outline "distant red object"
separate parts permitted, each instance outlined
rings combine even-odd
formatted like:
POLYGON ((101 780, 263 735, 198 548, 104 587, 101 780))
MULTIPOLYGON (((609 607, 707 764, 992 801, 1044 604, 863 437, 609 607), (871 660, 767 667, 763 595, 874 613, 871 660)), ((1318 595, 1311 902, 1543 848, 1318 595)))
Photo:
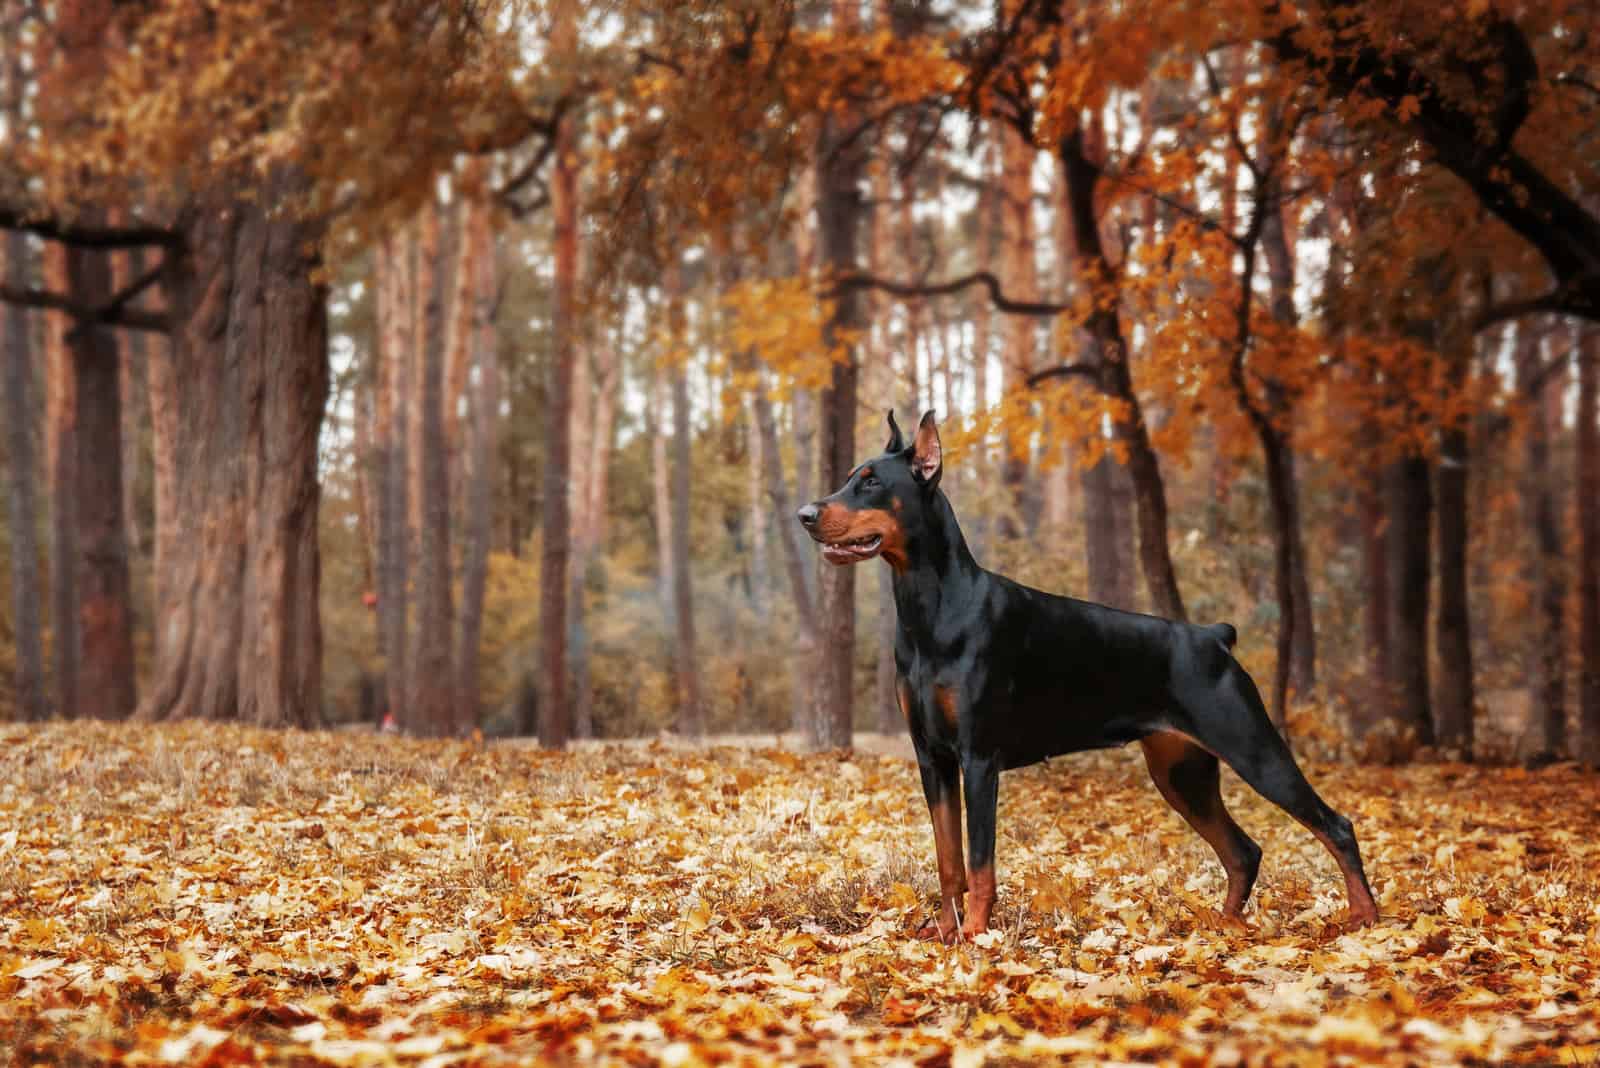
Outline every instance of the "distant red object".
POLYGON ((378 597, 376 593, 372 591, 365 591, 362 596, 362 601, 365 607, 369 609, 375 609, 378 603, 378 597))
POLYGON ((386 712, 382 718, 380 725, 380 731, 386 733, 397 733, 399 730, 398 724, 392 713, 386 712))

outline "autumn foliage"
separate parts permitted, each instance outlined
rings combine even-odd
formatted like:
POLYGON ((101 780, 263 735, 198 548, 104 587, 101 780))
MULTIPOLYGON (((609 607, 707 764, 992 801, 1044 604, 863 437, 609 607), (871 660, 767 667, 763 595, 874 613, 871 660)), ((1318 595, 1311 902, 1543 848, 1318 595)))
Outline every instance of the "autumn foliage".
POLYGON ((466 1056, 475 1063, 666 1060, 676 1063, 1077 1058, 1184 1063, 1587 1063, 1600 1039, 1591 791, 1567 768, 1534 773, 1440 765, 1408 770, 1313 768, 1362 833, 1385 922, 1340 935, 1341 889, 1331 861, 1313 839, 1230 778, 1226 799, 1267 855, 1246 926, 1219 923, 1223 875, 1207 848, 1160 801, 1131 752, 1057 762, 1009 777, 1002 794, 1002 889, 995 932, 951 949, 911 939, 935 893, 914 767, 901 751, 803 756, 765 748, 611 745, 558 755, 523 746, 412 742, 353 735, 181 727, 63 727, 0 734, 0 910, 0 1048, 22 1061, 245 1063, 260 1060, 353 1064, 466 1056))

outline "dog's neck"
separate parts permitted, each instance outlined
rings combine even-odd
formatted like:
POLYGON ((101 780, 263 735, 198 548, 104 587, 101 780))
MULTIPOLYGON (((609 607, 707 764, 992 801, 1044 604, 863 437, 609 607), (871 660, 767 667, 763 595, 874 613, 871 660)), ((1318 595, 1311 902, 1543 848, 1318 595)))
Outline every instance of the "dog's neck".
POLYGON ((918 533, 907 541, 907 565, 893 575, 893 589, 900 626, 916 638, 930 635, 942 604, 949 598, 965 596, 983 571, 971 553, 949 501, 942 490, 934 489, 926 508, 926 519, 918 533))

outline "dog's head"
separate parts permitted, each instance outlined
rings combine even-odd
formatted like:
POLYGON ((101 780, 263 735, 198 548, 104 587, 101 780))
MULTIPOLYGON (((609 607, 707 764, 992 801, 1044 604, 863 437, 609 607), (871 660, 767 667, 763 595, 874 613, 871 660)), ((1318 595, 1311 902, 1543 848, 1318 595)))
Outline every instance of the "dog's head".
POLYGON ((912 443, 907 445, 891 411, 887 417, 891 435, 884 453, 859 465, 834 494, 800 508, 796 516, 811 537, 822 546, 823 558, 836 565, 852 564, 880 556, 898 571, 908 566, 909 532, 920 523, 942 472, 942 451, 932 410, 923 415, 912 443))

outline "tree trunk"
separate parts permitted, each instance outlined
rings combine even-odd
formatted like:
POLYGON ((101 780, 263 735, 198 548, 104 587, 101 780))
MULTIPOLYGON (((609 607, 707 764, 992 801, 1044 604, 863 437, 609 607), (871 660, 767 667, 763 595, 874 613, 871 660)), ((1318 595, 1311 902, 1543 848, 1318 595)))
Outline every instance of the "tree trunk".
MULTIPOLYGON (((815 701, 808 741, 816 748, 850 747, 852 736, 854 699, 855 595, 855 567, 823 567, 818 582, 817 618, 821 621, 821 656, 815 689, 815 701)), ((817 165, 817 212, 824 269, 835 276, 856 271, 862 215, 861 181, 866 161, 863 138, 851 136, 857 119, 850 115, 829 115, 823 119, 817 165)), ((845 358, 833 364, 831 382, 822 402, 819 442, 821 480, 827 493, 843 483, 853 467, 859 362, 853 338, 860 334, 863 321, 859 291, 851 289, 834 297, 832 313, 824 326, 824 342, 831 348, 843 348, 845 358)), ((846 0, 833 0, 834 32, 848 34, 857 30, 858 11, 846 0)))
MULTIPOLYGON (((1435 635, 1439 671, 1434 686, 1434 713, 1439 747, 1471 760, 1474 741, 1474 685, 1471 640, 1468 555, 1470 540, 1469 520, 1470 446, 1468 426, 1461 424, 1445 427, 1440 433, 1440 453, 1435 473, 1435 516, 1439 599, 1435 635)), ((1461 389, 1471 368, 1472 346, 1468 341, 1450 356, 1451 387, 1461 389)))
MULTIPOLYGON (((52 312, 46 315, 45 346, 47 406, 46 423, 46 467, 51 514, 50 539, 50 577, 52 649, 56 715, 70 718, 78 713, 80 647, 77 587, 78 556, 76 508, 77 496, 76 381, 66 339, 72 324, 65 314, 52 312)), ((68 292, 67 247, 52 243, 44 247, 44 277, 47 289, 54 292, 68 292)))
MULTIPOLYGON (((146 483, 142 476, 143 460, 143 429, 146 422, 147 395, 145 389, 148 333, 136 330, 121 330, 114 333, 118 356, 121 423, 123 529, 130 559, 142 555, 146 546, 140 520, 142 490, 146 483)), ((112 256, 112 292, 120 292, 145 272, 143 250, 136 249, 112 256)))
MULTIPOLYGON (((1139 558, 1154 612, 1179 621, 1187 618, 1170 556, 1165 488, 1131 376, 1128 350, 1122 331, 1115 295, 1092 312, 1084 326, 1093 339, 1101 389, 1125 404, 1128 415, 1115 423, 1115 435, 1126 451, 1137 509, 1139 558)), ((1094 199, 1100 169, 1093 161, 1081 127, 1062 139, 1059 150, 1066 174, 1073 233, 1078 277, 1095 286, 1114 277, 1101 240, 1094 199)))
POLYGON ((1359 495, 1363 589, 1365 665, 1372 692, 1353 705, 1357 720, 1357 732, 1363 734, 1375 727, 1385 718, 1394 701, 1393 687, 1392 648, 1390 637, 1390 586, 1389 547, 1386 527, 1383 486, 1387 468, 1378 468, 1365 471, 1358 491, 1359 495))
MULTIPOLYGON (((28 318, 23 308, 0 304, 0 393, 4 393, 5 446, 8 463, 7 517, 10 530, 10 554, 16 658, 16 690, 18 711, 24 722, 46 719, 49 707, 45 689, 39 580, 38 513, 35 481, 38 475, 34 457, 35 408, 31 398, 35 388, 34 364, 28 318)), ((27 238, 15 230, 0 239, 0 280, 21 289, 29 285, 27 238)))
POLYGON ((786 488, 775 420, 764 382, 758 382, 753 400, 753 405, 758 432, 763 443, 762 454, 764 469, 762 481, 775 522, 774 527, 780 546, 790 589, 790 600, 795 608, 797 619, 797 638, 794 658, 796 703, 794 729, 803 737, 809 704, 803 691, 808 678, 805 672, 816 663, 818 640, 814 611, 814 600, 808 579, 809 573, 794 519, 797 503, 808 499, 800 496, 791 497, 786 488))
MULTIPOLYGON (((1000 127, 1001 153, 1001 276, 1007 296, 1021 300, 1034 300, 1037 294, 1037 266, 1032 207, 1032 171, 1036 151, 1033 144, 1010 125, 1000 127)), ((1006 490, 999 525, 1001 537, 1018 538, 1030 529, 1029 519, 1037 510, 1036 481, 1029 471, 1031 442, 1026 435, 1018 440, 1009 429, 1002 443, 1001 481, 1006 490)), ((1006 322, 1005 350, 1001 364, 1003 397, 1012 398, 1027 389, 1028 376, 1035 370, 1035 319, 1025 316, 1010 316, 1006 322)))
POLYGON ((1591 768, 1600 764, 1600 507, 1595 503, 1600 500, 1600 329, 1590 328, 1584 334, 1579 355, 1576 427, 1578 476, 1575 480, 1575 503, 1580 529, 1577 592, 1579 599, 1579 734, 1575 750, 1578 757, 1591 768))
POLYGON ((1386 474, 1388 591, 1390 598, 1388 626, 1393 683, 1393 722, 1401 731, 1410 730, 1417 745, 1434 745, 1433 721, 1430 709, 1428 631, 1430 568, 1430 514, 1432 505, 1428 462, 1419 456, 1406 456, 1391 465, 1386 474))
POLYGON ((1521 503, 1532 541, 1525 574, 1534 599, 1533 614, 1535 622, 1528 651, 1529 676, 1536 716, 1542 729, 1542 757, 1562 756, 1567 750, 1565 694, 1564 557, 1557 511, 1543 384, 1534 378, 1541 363, 1538 339, 1523 325, 1518 325, 1516 347, 1516 374, 1518 388, 1530 410, 1526 426, 1524 463, 1520 487, 1521 503))
POLYGON ((179 429, 177 391, 170 339, 163 336, 148 339, 146 351, 146 383, 151 431, 153 526, 151 557, 152 588, 151 597, 153 626, 160 627, 173 616, 166 576, 171 563, 182 551, 177 506, 177 445, 179 429))
POLYGON ((145 718, 235 718, 260 725, 312 726, 320 721, 322 643, 319 610, 317 445, 328 385, 325 289, 313 281, 319 232, 313 223, 270 211, 298 190, 298 179, 280 168, 251 196, 234 198, 223 191, 203 198, 182 214, 186 253, 169 261, 166 296, 176 324, 171 346, 176 422, 174 461, 175 553, 162 565, 167 617, 158 623, 154 679, 141 710, 145 718))
MULTIPOLYGON (((1288 391, 1276 379, 1268 378, 1266 391, 1272 419, 1280 439, 1282 484, 1277 491, 1286 512, 1276 527, 1275 537, 1283 543, 1279 550, 1287 566, 1288 601, 1279 605, 1288 610, 1288 662, 1287 687, 1302 697, 1309 695, 1316 685, 1316 648, 1314 618, 1299 501, 1295 451, 1287 429, 1292 421, 1288 391)), ((1270 289, 1270 304, 1274 319, 1285 326, 1299 327, 1299 316, 1294 301, 1294 257, 1287 235, 1282 205, 1277 202, 1280 192, 1275 185, 1270 192, 1274 204, 1266 211, 1261 236, 1270 289)), ((1274 108, 1272 138, 1279 136, 1282 115, 1274 108)))
POLYGON ((413 350, 412 307, 414 303, 409 235, 403 230, 386 236, 377 255, 377 305, 379 377, 374 449, 378 474, 378 627, 385 664, 385 691, 387 712, 397 724, 409 724, 408 663, 407 636, 409 628, 409 496, 408 483, 410 367, 413 350))
MULTIPOLYGON (((575 299, 577 281, 578 167, 576 130, 572 121, 560 121, 555 138, 551 199, 554 235, 554 263, 551 360, 546 397, 546 430, 540 580, 540 671, 542 683, 540 741, 549 748, 565 748, 570 735, 572 719, 567 681, 567 611, 570 524, 567 489, 570 478, 570 423, 566 415, 571 405, 577 331, 575 299)), ((563 60, 576 53, 578 12, 572 0, 560 0, 555 7, 551 45, 553 54, 563 60)))
POLYGON ((594 390, 588 353, 575 350, 573 362, 572 402, 569 413, 570 456, 570 480, 567 487, 570 527, 570 552, 567 595, 568 659, 574 737, 585 738, 592 736, 587 624, 585 616, 585 595, 589 563, 590 495, 593 420, 595 408, 594 390))
POLYGON ((1299 524, 1293 482, 1292 453, 1284 436, 1268 419, 1257 415, 1255 421, 1266 470, 1274 546, 1274 590, 1279 609, 1273 696, 1270 712, 1274 725, 1283 730, 1286 726, 1295 630, 1295 601, 1293 580, 1295 533, 1299 524))
POLYGON ((651 461, 653 514, 656 537, 658 591, 664 619, 670 620, 675 600, 672 592, 673 570, 673 531, 671 509, 671 476, 666 419, 671 394, 663 354, 658 357, 652 374, 651 399, 647 416, 647 423, 651 436, 651 461))
POLYGON ((418 336, 413 441, 416 445, 414 495, 418 519, 415 628, 408 663, 411 674, 408 726, 417 733, 435 736, 447 734, 455 725, 452 657, 454 636, 449 539, 451 495, 448 484, 448 452, 443 419, 443 378, 446 342, 441 302, 441 273, 434 268, 439 258, 439 208, 432 201, 424 208, 419 243, 418 294, 422 328, 418 336))
MULTIPOLYGON (((689 738, 702 738, 706 729, 706 718, 702 700, 696 644, 692 586, 690 569, 691 519, 690 494, 692 444, 687 370, 680 361, 675 361, 670 374, 673 404, 672 464, 671 469, 671 535, 673 651, 678 733, 689 738)), ((675 345, 684 337, 682 303, 678 296, 669 312, 675 345)))
POLYGON ((498 285, 496 256, 487 202, 477 201, 469 204, 464 238, 472 257, 464 264, 472 274, 470 348, 477 373, 471 408, 470 470, 466 490, 466 516, 460 644, 457 660, 458 682, 458 733, 468 732, 481 721, 480 651, 483 611, 493 527, 493 493, 500 398, 500 378, 494 317, 498 285))
MULTIPOLYGON (((765 443, 758 427, 752 405, 746 432, 748 441, 747 452, 747 520, 751 533, 750 588, 750 604, 759 614, 764 614, 772 581, 767 523, 768 514, 764 499, 765 443)), ((759 382, 755 388, 762 388, 759 382)))
MULTIPOLYGON (((69 715, 122 720, 133 712, 137 703, 133 660, 131 589, 123 512, 122 425, 118 347, 111 328, 74 324, 66 337, 76 383, 76 461, 77 581, 80 649, 79 705, 69 715)), ((68 291, 78 304, 96 308, 112 296, 109 256, 98 252, 70 248, 67 253, 68 291)))
POLYGON ((1083 502, 1088 599, 1127 611, 1135 608, 1135 578, 1131 554, 1131 512, 1126 470, 1109 455, 1104 455, 1094 464, 1081 470, 1080 481, 1083 502))

